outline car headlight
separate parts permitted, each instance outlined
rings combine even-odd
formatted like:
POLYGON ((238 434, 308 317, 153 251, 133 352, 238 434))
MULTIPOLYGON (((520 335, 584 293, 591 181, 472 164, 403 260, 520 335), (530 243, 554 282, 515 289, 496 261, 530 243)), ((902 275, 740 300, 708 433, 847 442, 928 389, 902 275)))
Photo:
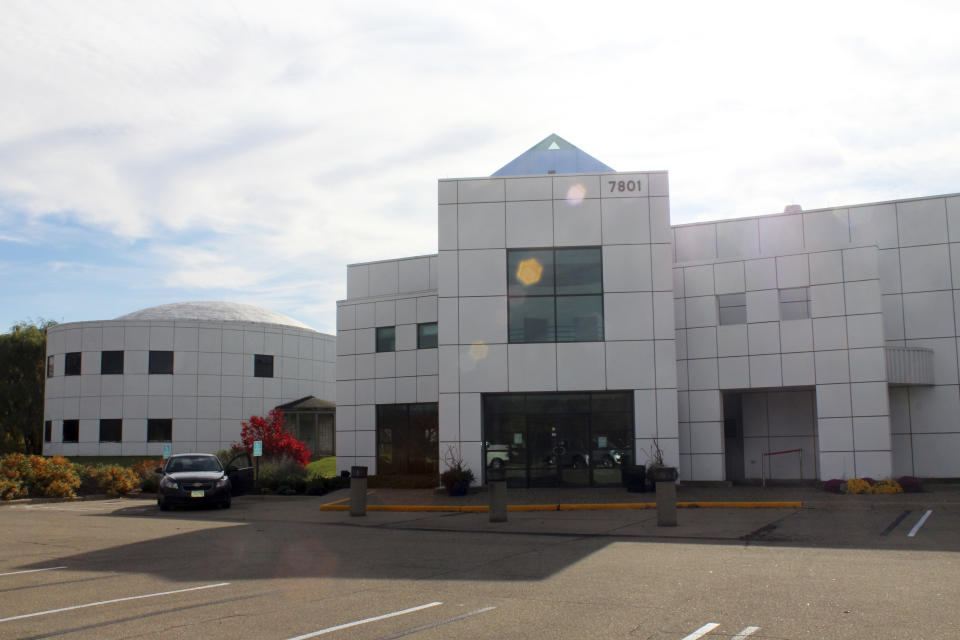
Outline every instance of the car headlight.
POLYGON ((173 489, 178 489, 179 487, 177 482, 173 479, 168 476, 164 476, 160 483, 160 488, 173 489))
POLYGON ((228 486, 229 485, 229 481, 228 477, 224 476, 225 477, 222 477, 216 481, 216 486, 219 488, 223 488, 228 486))

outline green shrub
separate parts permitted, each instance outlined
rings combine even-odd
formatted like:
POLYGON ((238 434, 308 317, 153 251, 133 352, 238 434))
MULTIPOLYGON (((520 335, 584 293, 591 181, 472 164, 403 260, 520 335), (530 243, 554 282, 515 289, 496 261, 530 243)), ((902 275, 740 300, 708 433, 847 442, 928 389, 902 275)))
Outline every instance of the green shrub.
POLYGON ((140 487, 140 478, 133 470, 117 465, 102 465, 98 466, 73 464, 73 466, 79 476, 79 490, 81 494, 106 494, 112 496, 125 495, 131 493, 140 487))
POLYGON ((288 494, 302 492, 306 489, 307 471, 292 457, 285 456, 261 460, 259 474, 259 488, 279 493, 288 494))
POLYGON ((321 477, 314 477, 309 479, 306 484, 305 492, 309 495, 323 495, 329 492, 349 487, 349 479, 337 476, 329 478, 321 477))

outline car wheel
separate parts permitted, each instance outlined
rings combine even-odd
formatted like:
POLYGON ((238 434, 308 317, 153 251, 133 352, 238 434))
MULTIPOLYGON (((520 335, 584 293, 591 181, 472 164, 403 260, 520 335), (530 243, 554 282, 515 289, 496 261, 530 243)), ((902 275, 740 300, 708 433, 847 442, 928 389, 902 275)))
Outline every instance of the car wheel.
POLYGON ((490 466, 492 469, 496 469, 498 470, 502 468, 504 464, 502 459, 498 458, 495 458, 495 459, 491 461, 490 466))
POLYGON ((159 509, 162 511, 168 511, 170 510, 170 506, 164 502, 158 500, 157 504, 158 504, 159 509))
POLYGON ((231 501, 232 500, 228 499, 227 500, 222 503, 221 502, 221 507, 225 509, 227 509, 231 508, 231 501))

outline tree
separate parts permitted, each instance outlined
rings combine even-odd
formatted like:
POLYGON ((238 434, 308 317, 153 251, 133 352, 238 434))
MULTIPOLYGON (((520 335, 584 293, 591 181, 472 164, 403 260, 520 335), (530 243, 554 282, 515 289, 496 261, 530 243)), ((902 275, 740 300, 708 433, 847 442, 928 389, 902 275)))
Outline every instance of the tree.
POLYGON ((241 439, 245 450, 252 452, 254 442, 258 440, 262 441, 263 455, 267 458, 285 456, 289 456, 305 467, 310 461, 310 452, 305 443, 296 439, 286 428, 284 424, 282 411, 273 408, 269 413, 267 420, 259 416, 251 416, 248 422, 242 422, 241 439))
POLYGON ((14 452, 36 454, 42 454, 44 403, 46 332, 55 322, 42 320, 38 323, 21 322, 13 326, 8 334, 0 334, 0 453, 14 452))

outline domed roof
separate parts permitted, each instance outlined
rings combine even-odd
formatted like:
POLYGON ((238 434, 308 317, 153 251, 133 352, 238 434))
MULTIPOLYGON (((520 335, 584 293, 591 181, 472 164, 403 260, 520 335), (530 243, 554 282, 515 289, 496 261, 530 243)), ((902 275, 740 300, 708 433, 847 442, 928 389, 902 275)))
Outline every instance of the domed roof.
POLYGON ((227 321, 252 322, 282 325, 313 330, 309 326, 287 316, 248 304, 216 301, 191 301, 155 306, 118 317, 117 320, 189 320, 223 322, 227 321))

